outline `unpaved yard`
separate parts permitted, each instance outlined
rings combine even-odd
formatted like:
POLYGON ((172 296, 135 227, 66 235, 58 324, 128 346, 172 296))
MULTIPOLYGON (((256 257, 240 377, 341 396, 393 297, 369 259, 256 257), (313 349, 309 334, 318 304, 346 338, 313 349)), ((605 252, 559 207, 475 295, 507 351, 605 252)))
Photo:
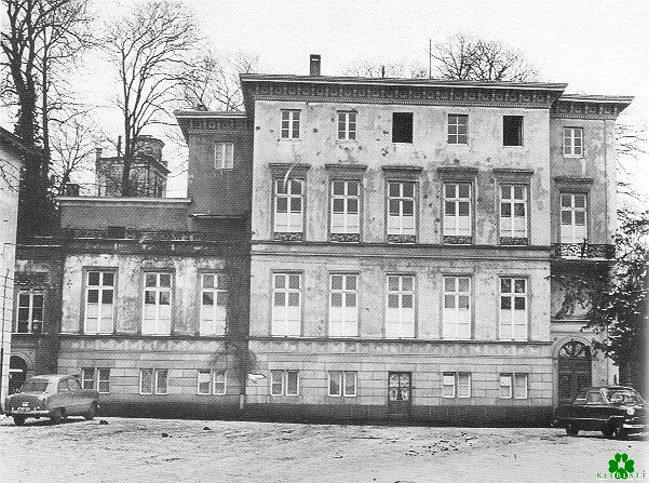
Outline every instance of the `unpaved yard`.
POLYGON ((626 441, 606 440, 598 433, 581 433, 579 437, 568 437, 562 429, 432 428, 418 427, 317 425, 272 423, 104 418, 109 424, 101 425, 99 419, 88 421, 73 419, 55 427, 46 421, 30 421, 23 427, 14 427, 9 419, 0 416, 0 481, 175 481, 372 481, 385 482, 410 481, 595 481, 608 470, 608 461, 618 452, 626 452, 635 462, 635 470, 649 479, 648 443, 637 436, 626 441))

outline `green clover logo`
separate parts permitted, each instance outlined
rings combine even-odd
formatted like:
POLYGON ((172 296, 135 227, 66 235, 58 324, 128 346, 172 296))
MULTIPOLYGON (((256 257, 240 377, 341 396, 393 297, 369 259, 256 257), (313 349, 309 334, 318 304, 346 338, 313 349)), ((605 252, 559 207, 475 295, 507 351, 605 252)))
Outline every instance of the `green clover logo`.
POLYGON ((634 472, 634 460, 630 459, 626 453, 616 453, 614 459, 609 460, 609 472, 614 474, 616 479, 627 479, 629 476, 629 474, 634 472))

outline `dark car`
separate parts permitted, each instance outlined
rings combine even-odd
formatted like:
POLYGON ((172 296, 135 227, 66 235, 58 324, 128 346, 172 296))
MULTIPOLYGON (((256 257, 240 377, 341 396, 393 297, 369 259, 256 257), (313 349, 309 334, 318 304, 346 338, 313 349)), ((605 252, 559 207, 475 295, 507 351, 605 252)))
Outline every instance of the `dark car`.
POLYGON ((610 387, 595 387, 581 390, 570 404, 559 406, 555 414, 554 427, 565 427, 568 435, 575 436, 581 430, 601 431, 606 437, 614 437, 623 438, 629 434, 647 431, 645 416, 646 404, 641 395, 631 387, 612 386, 610 387))
POLYGON ((92 390, 81 389, 78 379, 74 376, 64 375, 42 375, 29 378, 21 387, 18 392, 7 397, 5 405, 7 415, 12 416, 16 425, 22 425, 28 417, 38 418, 45 417, 56 423, 69 416, 82 416, 89 420, 94 418, 98 405, 99 392, 92 390))

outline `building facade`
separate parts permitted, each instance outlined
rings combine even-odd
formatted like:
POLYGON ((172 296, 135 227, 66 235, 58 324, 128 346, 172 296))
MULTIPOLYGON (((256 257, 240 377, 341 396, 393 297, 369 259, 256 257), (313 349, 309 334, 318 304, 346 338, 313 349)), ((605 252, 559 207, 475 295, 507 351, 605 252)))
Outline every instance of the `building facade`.
POLYGON ((251 272, 250 350, 261 378, 248 380, 247 403, 253 413, 356 420, 394 418, 452 424, 528 423, 549 420, 553 406, 584 384, 606 384, 613 377, 608 364, 590 346, 597 334, 581 333, 585 308, 565 312, 562 286, 552 283, 556 271, 606 270, 615 218, 613 121, 631 99, 563 95, 566 84, 475 83, 322 77, 317 70, 310 76, 241 75, 247 113, 254 122, 251 272))
MULTIPOLYGON (((584 385, 613 383, 615 370, 592 346, 603 335, 581 331, 588 308, 572 295, 565 276, 588 277, 607 271, 615 250, 610 241, 615 225, 614 121, 632 98, 565 95, 566 84, 481 82, 330 77, 319 75, 319 58, 313 58, 310 76, 242 74, 241 79, 245 112, 177 111, 176 118, 189 147, 187 199, 61 197, 61 234, 46 243, 61 256, 48 272, 59 273, 61 302, 50 309, 57 334, 52 343, 59 372, 79 375, 84 387, 99 389, 104 410, 114 413, 357 421, 390 419, 443 424, 545 424, 555 406, 584 385)), ((43 262, 19 262, 20 272, 45 271, 43 262)))

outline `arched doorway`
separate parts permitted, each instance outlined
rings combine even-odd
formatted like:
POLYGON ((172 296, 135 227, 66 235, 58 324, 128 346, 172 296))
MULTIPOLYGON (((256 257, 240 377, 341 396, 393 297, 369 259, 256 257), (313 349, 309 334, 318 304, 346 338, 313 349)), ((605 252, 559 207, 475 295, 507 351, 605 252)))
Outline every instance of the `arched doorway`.
POLYGON ((8 390, 9 394, 15 393, 22 385, 26 381, 27 373, 27 364, 23 358, 16 356, 11 356, 10 359, 9 382, 8 390))
POLYGON ((576 394, 580 389, 592 386, 592 358, 590 348, 586 345, 577 341, 570 341, 560 348, 558 355, 558 395, 560 404, 569 402, 576 394))

